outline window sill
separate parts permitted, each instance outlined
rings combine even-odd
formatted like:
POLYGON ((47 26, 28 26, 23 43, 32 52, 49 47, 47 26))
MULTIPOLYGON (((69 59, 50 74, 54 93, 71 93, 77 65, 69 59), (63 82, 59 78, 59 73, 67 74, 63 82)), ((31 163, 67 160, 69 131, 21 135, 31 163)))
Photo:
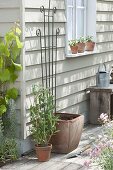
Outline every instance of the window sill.
POLYGON ((78 53, 76 54, 68 53, 66 56, 67 59, 72 58, 76 58, 84 56, 92 55, 97 53, 97 51, 96 50, 89 52, 85 51, 84 53, 78 53))

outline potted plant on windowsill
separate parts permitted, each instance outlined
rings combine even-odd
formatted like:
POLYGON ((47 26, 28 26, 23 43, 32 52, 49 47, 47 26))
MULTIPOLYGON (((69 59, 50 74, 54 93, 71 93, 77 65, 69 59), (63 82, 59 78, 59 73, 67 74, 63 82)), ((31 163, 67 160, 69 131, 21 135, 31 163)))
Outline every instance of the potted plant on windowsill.
POLYGON ((76 54, 78 52, 78 48, 77 41, 75 40, 71 40, 70 39, 69 44, 72 54, 76 54))
POLYGON ((85 50, 85 38, 84 37, 80 37, 78 40, 78 53, 83 53, 85 50))
POLYGON ((53 101, 53 97, 49 90, 47 89, 37 87, 39 86, 35 86, 34 85, 33 90, 34 101, 30 108, 31 125, 32 125, 30 130, 32 133, 33 138, 36 143, 35 147, 37 156, 39 161, 47 161, 51 158, 50 157, 52 146, 49 142, 52 135, 56 133, 57 132, 56 128, 56 124, 58 120, 58 116, 57 116, 53 114, 54 106, 53 101))
POLYGON ((95 42, 93 41, 93 37, 91 36, 87 36, 86 39, 86 51, 93 51, 95 46, 95 42))

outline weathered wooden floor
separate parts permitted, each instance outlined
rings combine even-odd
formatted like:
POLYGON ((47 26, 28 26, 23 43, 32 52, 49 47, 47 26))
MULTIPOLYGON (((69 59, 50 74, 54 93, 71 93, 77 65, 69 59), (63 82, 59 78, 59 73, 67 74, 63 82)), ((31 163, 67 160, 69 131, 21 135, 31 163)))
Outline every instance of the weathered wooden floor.
MULTIPOLYGON (((42 162, 38 162, 37 157, 36 159, 35 154, 34 152, 28 155, 21 158, 17 161, 11 164, 6 165, 1 168, 0 169, 1 170, 86 170, 85 166, 84 168, 84 162, 89 158, 85 154, 79 155, 80 152, 88 149, 89 145, 89 143, 92 141, 88 138, 91 137, 93 138, 94 134, 95 134, 99 133, 100 129, 100 127, 93 126, 89 126, 85 128, 84 129, 82 136, 81 141, 78 148, 71 153, 69 154, 56 154, 52 153, 51 159, 47 162, 41 163, 42 162), (76 156, 78 157, 71 158, 69 159, 70 155, 71 157, 76 156)), ((91 170, 97 170, 97 167, 92 167, 91 170)))

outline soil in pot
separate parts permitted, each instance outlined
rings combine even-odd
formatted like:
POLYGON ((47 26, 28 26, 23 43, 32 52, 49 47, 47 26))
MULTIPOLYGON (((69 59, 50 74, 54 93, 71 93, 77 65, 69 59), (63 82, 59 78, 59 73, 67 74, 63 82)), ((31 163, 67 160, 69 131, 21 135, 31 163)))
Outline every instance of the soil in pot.
POLYGON ((39 161, 42 162, 48 161, 50 159, 52 146, 50 143, 48 146, 35 145, 36 154, 39 161))
POLYGON ((86 49, 84 50, 89 51, 93 51, 95 46, 95 42, 86 42, 86 48, 85 46, 86 49))
POLYGON ((59 153, 68 153, 72 151, 77 148, 81 137, 83 127, 84 123, 84 116, 82 115, 73 114, 65 113, 55 113, 59 115, 60 115, 60 120, 58 121, 57 128, 60 131, 56 133, 56 134, 52 136, 50 143, 52 143, 52 152, 59 153))
POLYGON ((83 53, 85 50, 85 43, 78 43, 78 53, 83 53))
POLYGON ((75 46, 70 46, 72 54, 77 54, 78 50, 78 46, 77 45, 75 46))

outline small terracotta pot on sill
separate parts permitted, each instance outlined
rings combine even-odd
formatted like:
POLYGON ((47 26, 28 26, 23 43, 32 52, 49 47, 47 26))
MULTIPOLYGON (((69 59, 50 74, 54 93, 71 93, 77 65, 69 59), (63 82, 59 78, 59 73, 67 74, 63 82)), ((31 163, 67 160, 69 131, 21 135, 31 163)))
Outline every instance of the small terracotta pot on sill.
POLYGON ((43 162, 48 161, 50 158, 52 146, 52 144, 48 144, 48 146, 45 146, 35 145, 36 154, 38 159, 38 161, 43 162))
POLYGON ((83 53, 85 50, 85 43, 78 43, 78 53, 83 53))
POLYGON ((95 46, 95 42, 86 42, 86 51, 93 51, 95 46))
POLYGON ((72 54, 77 54, 78 50, 78 46, 77 45, 75 46, 70 46, 72 54))

